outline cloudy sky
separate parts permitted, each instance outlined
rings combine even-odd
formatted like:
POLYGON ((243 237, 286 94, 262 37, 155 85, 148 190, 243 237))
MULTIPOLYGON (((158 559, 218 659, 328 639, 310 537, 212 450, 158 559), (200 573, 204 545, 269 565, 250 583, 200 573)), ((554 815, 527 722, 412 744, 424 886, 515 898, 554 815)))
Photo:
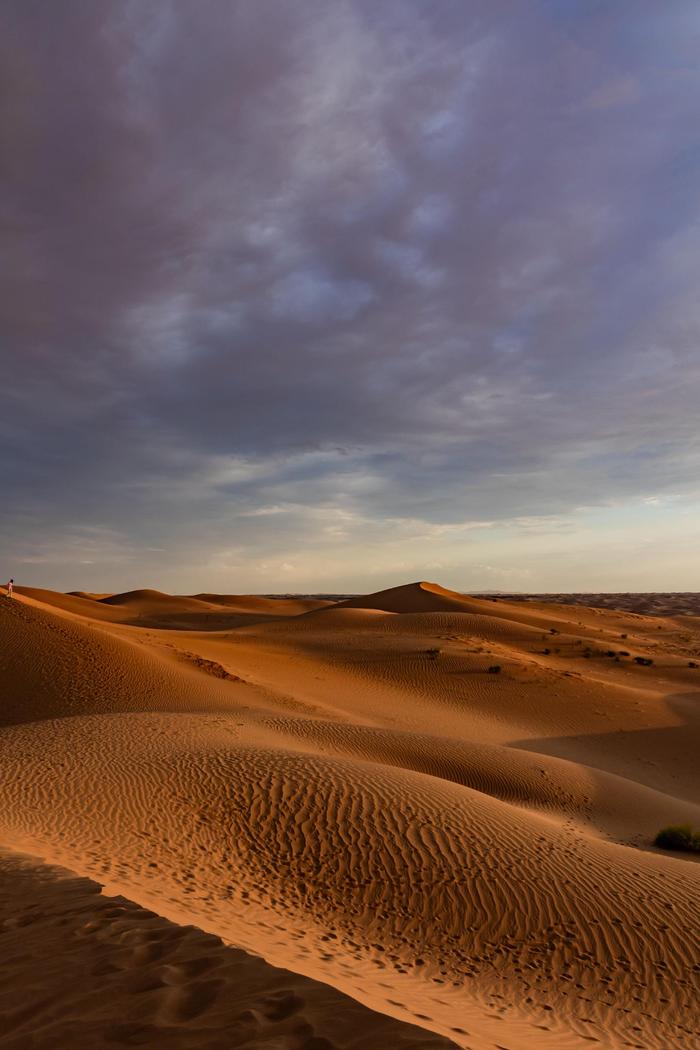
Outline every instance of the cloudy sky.
POLYGON ((425 577, 459 589, 572 590, 700 589, 700 61, 700 7, 696 0, 208 0, 5 0, 0 9, 1 325, 2 352, 0 572, 30 585, 108 590, 150 585, 171 591, 360 591, 425 577))

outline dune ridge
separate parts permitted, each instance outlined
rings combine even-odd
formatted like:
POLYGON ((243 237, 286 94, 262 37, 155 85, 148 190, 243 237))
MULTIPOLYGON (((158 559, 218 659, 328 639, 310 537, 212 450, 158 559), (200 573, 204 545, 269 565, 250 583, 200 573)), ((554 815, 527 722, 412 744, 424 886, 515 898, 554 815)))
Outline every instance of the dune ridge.
POLYGON ((185 1050, 194 1047, 222 1047, 291 1045, 304 1050, 383 1050, 388 1044, 403 1050, 448 1050, 454 1043, 371 1011, 322 984, 273 967, 193 927, 175 925, 125 898, 102 895, 100 884, 20 854, 0 850, 0 1009, 2 1046, 38 1050, 116 1045, 143 1045, 185 1050), (86 982, 86 968, 95 979, 86 982))
POLYGON ((133 591, 111 603, 35 592, 0 603, 0 651, 11 696, 1 715, 0 841, 60 863, 178 923, 194 924, 277 965, 331 985, 369 1007, 473 1050, 495 1047, 686 1047, 699 1038, 697 958, 699 867, 693 860, 655 850, 651 840, 659 822, 700 821, 695 763, 699 738, 698 685, 689 664, 700 639, 693 625, 584 609, 468 598, 424 582, 309 609, 297 600, 274 616, 246 618, 214 631, 205 619, 195 628, 138 626, 138 616, 178 617, 182 601, 211 605, 212 594, 183 598, 133 591), (86 616, 90 604, 117 611, 118 619, 86 616), (654 653, 652 669, 633 663, 641 653, 654 653))

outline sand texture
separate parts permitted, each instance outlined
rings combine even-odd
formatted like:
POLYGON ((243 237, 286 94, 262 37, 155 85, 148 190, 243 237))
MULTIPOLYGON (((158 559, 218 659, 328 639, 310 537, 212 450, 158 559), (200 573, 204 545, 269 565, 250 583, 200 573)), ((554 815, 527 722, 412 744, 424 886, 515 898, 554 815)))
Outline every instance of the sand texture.
POLYGON ((101 894, 99 883, 6 851, 0 854, 0 1027, 4 1048, 54 1050, 58 1047, 153 1046, 175 1050, 229 1050, 239 1047, 292 1047, 301 1050, 381 1050, 389 1045, 401 1050, 448 1050, 454 1043, 372 1011, 323 984, 274 967, 191 926, 178 926, 126 899, 101 894))
POLYGON ((1 598, 0 841, 7 851, 0 862, 1 1048, 129 1045, 314 1050, 336 1047, 599 1048, 685 1048, 700 1046, 700 867, 692 855, 656 850, 653 835, 667 823, 699 824, 700 620, 565 604, 468 597, 432 584, 418 583, 340 602, 207 594, 182 597, 146 590, 110 596, 22 589, 13 600, 1 598))

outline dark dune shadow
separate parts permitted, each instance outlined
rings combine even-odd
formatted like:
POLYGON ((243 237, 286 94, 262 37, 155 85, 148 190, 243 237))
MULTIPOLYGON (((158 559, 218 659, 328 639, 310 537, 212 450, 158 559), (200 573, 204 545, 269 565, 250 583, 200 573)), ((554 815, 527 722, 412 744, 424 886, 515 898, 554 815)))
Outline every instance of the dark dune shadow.
POLYGON ((680 720, 680 724, 630 731, 621 729, 603 733, 518 740, 510 742, 510 747, 584 763, 593 768, 619 775, 683 800, 698 804, 697 781, 698 757, 700 753, 700 691, 669 695, 665 700, 672 715, 680 720))
POLYGON ((300 1050, 454 1050, 455 1044, 439 1035, 375 1012, 326 985, 274 966, 192 926, 179 926, 122 897, 106 897, 97 882, 22 855, 0 851, 0 1048, 12 1050, 110 1046, 144 1046, 170 1050, 186 1050, 193 1047, 293 1047, 300 1050))

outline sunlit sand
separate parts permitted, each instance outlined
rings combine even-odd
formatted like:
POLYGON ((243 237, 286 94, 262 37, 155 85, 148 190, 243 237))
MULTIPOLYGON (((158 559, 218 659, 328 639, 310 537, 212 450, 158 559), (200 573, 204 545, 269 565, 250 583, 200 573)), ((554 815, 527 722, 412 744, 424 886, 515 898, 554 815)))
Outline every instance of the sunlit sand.
POLYGON ((434 584, 415 583, 344 602, 205 594, 181 598, 146 589, 119 595, 66 594, 25 588, 0 601, 0 649, 2 656, 0 859, 1 1047, 117 1046, 278 1048, 464 1048, 691 1047, 700 1036, 697 945, 700 869, 692 855, 655 849, 654 835, 669 823, 700 827, 698 796, 700 622, 691 616, 658 616, 550 602, 467 597, 434 584))

